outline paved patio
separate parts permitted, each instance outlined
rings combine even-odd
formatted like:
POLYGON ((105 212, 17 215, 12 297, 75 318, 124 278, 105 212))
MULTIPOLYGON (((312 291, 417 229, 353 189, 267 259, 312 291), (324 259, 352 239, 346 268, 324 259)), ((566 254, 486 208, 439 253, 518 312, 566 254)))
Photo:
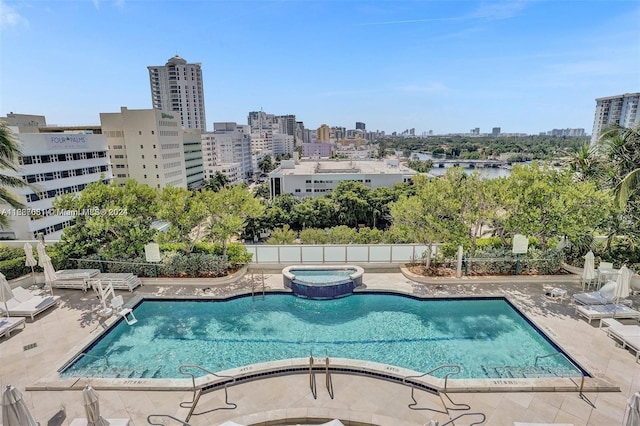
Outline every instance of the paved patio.
MULTIPOLYGON (((558 423, 593 426, 621 425, 627 398, 640 389, 640 366, 629 352, 620 348, 599 329, 596 321, 591 325, 576 316, 569 300, 551 300, 543 295, 551 287, 563 287, 572 293, 581 291, 577 276, 565 276, 545 278, 513 277, 494 279, 439 279, 419 284, 396 270, 376 273, 365 272, 364 281, 367 288, 392 290, 426 296, 461 295, 506 295, 527 315, 552 337, 578 362, 593 374, 605 377, 620 388, 620 392, 586 393, 596 409, 580 399, 577 392, 451 393, 451 398, 457 403, 469 403, 472 411, 483 412, 487 417, 486 426, 510 426, 514 421, 558 423)), ((318 375, 318 399, 312 397, 306 375, 293 375, 245 383, 229 388, 229 399, 239 405, 236 410, 219 410, 191 418, 191 425, 216 425, 230 419, 245 424, 269 424, 276 419, 289 419, 278 424, 311 423, 310 418, 324 419, 339 418, 346 424, 396 426, 422 425, 430 419, 447 420, 447 415, 408 409, 410 389, 405 386, 368 377, 333 374, 335 398, 331 399, 324 387, 324 376, 318 375)), ((92 293, 75 290, 55 290, 62 298, 62 305, 38 316, 34 322, 28 322, 25 329, 13 332, 10 338, 0 338, 0 386, 13 385, 22 391, 33 414, 42 425, 68 425, 75 417, 84 417, 81 391, 27 390, 69 358, 69 350, 102 327, 97 297, 92 293)), ((191 393, 184 391, 128 391, 100 390, 101 411, 106 418, 130 417, 136 426, 147 425, 147 415, 162 413, 184 419, 188 411, 178 405, 191 399, 191 393)), ((220 284, 213 280, 164 281, 148 279, 134 293, 151 293, 169 295, 222 295, 261 289, 261 273, 255 272, 253 286, 250 272, 237 282, 220 284)), ((197 411, 203 411, 220 406, 223 402, 221 390, 202 397, 197 411)), ((419 392, 419 403, 441 411, 444 404, 439 397, 419 392)), ((281 274, 267 271, 265 275, 265 287, 270 290, 283 288, 281 274)), ((474 418, 456 420, 458 426, 469 425, 474 418)), ((132 293, 118 291, 128 300, 132 293)), ((640 306, 640 299, 636 298, 633 306, 640 306)))

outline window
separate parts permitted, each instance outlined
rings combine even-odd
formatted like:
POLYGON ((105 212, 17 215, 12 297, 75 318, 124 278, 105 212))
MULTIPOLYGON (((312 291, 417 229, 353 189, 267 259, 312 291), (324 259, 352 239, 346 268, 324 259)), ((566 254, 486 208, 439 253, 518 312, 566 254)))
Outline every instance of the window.
POLYGON ((141 158, 144 159, 145 158, 144 155, 141 155, 141 158))
POLYGON ((140 149, 144 149, 144 146, 142 145, 140 145, 140 149))
MULTIPOLYGON (((142 135, 142 131, 139 131, 139 135, 142 135)), ((141 145, 141 147, 142 147, 142 146, 141 145)))
MULTIPOLYGON (((155 135, 155 131, 153 129, 151 132, 152 135, 155 135)), ((155 149, 155 144, 154 147, 155 149)))
POLYGON ((147 175, 145 173, 144 178, 147 179, 147 175))

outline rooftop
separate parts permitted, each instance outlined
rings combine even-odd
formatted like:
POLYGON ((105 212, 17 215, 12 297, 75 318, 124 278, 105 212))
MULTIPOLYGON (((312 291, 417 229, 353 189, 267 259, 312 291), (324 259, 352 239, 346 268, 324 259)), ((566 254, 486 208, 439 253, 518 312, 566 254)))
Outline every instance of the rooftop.
MULTIPOLYGON (((569 300, 550 300, 543 295, 551 287, 563 287, 571 293, 582 291, 576 276, 536 279, 530 277, 439 279, 421 283, 397 271, 391 272, 365 272, 364 280, 368 289, 391 290, 428 297, 454 295, 495 295, 506 296, 587 370, 616 384, 621 392, 586 392, 594 407, 580 399, 577 392, 501 392, 459 392, 448 394, 457 403, 468 403, 472 410, 487 414, 486 426, 511 426, 514 421, 569 423, 579 426, 596 426, 622 424, 627 399, 640 388, 640 368, 632 354, 616 345, 598 326, 577 318, 569 300)), ((76 290, 54 290, 63 297, 61 306, 40 315, 23 330, 13 332, 10 338, 0 337, 0 386, 14 385, 22 392, 29 408, 41 424, 68 425, 72 419, 84 417, 81 391, 85 384, 94 384, 100 397, 102 416, 109 418, 130 417, 137 426, 145 425, 149 414, 165 413, 184 420, 188 411, 178 404, 191 400, 192 393, 184 390, 132 390, 116 390, 99 386, 97 379, 81 379, 67 383, 65 390, 52 390, 38 384, 74 355, 72 349, 82 341, 102 330, 103 321, 98 315, 101 306, 93 293, 76 290)), ((348 425, 419 426, 431 419, 445 422, 447 415, 409 409, 410 390, 407 386, 370 377, 341 374, 333 374, 334 399, 330 398, 324 387, 324 376, 318 376, 318 398, 312 398, 306 374, 266 378, 229 387, 229 401, 239 404, 235 410, 218 410, 191 418, 191 425, 216 425, 228 420, 254 425, 312 423, 311 419, 339 418, 348 425)), ((146 279, 137 292, 173 296, 227 295, 251 292, 251 273, 234 282, 224 281, 217 284, 210 279, 176 280, 146 279)), ((198 410, 204 411, 224 405, 223 392, 217 391, 202 397, 198 410)), ((281 273, 265 271, 266 289, 283 289, 281 273)), ((419 391, 418 404, 442 409, 442 399, 419 391)), ((127 299, 133 296, 127 292, 119 292, 127 299)), ((455 423, 464 426, 475 419, 455 423)))
POLYGON ((291 168, 292 162, 283 162, 280 167, 273 172, 274 174, 301 175, 335 174, 340 173, 369 174, 391 174, 414 175, 418 172, 401 165, 397 162, 393 162, 388 160, 384 161, 367 160, 357 161, 337 161, 326 160, 322 161, 302 160, 291 168))

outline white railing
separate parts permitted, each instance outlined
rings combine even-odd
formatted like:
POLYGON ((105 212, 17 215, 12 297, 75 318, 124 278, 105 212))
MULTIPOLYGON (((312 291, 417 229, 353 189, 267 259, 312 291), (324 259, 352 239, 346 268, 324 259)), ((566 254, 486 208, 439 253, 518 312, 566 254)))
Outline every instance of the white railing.
MULTIPOLYGON (((247 245, 247 251, 253 255, 252 264, 290 264, 303 263, 307 264, 344 263, 399 264, 415 261, 419 261, 427 250, 427 246, 418 244, 386 244, 364 245, 353 244, 341 245, 247 245)), ((432 256, 436 255, 438 247, 434 246, 432 256)))

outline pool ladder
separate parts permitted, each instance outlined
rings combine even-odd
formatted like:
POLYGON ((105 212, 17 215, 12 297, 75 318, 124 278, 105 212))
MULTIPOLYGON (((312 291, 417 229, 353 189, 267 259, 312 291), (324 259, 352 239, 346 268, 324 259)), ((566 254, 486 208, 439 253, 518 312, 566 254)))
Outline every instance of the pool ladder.
POLYGON ((486 420, 486 416, 480 412, 469 412, 461 414, 452 419, 449 411, 466 411, 472 408, 467 404, 455 403, 447 393, 447 389, 448 379, 450 375, 459 374, 462 368, 456 364, 443 364, 420 375, 412 376, 407 376, 403 378, 403 383, 411 385, 411 395, 412 403, 408 404, 408 408, 415 410, 426 410, 448 415, 451 419, 445 423, 441 426, 452 424, 461 417, 470 416, 481 416, 480 420, 470 424, 470 426, 483 424, 486 420), (445 410, 440 410, 435 408, 423 407, 419 407, 415 395, 416 382, 409 380, 414 379, 421 378, 434 372, 445 368, 453 368, 454 370, 447 373, 444 378, 444 389, 436 391, 445 410), (444 395, 449 402, 451 406, 448 405, 442 397, 444 395))
MULTIPOLYGON (((312 351, 310 349, 309 366, 309 385, 314 399, 317 399, 317 387, 316 378, 313 366, 315 361, 313 355, 312 351)), ((329 368, 330 360, 327 354, 325 354, 325 366, 324 370, 325 374, 325 384, 328 393, 331 399, 334 399, 334 393, 331 373, 329 368)))
MULTIPOLYGON (((262 270, 261 273, 261 288, 262 286, 261 293, 261 299, 264 300, 265 296, 265 287, 264 270, 262 270)), ((256 285, 253 272, 252 273, 251 278, 252 292, 251 290, 252 296, 252 300, 255 300, 256 294, 256 285)))

